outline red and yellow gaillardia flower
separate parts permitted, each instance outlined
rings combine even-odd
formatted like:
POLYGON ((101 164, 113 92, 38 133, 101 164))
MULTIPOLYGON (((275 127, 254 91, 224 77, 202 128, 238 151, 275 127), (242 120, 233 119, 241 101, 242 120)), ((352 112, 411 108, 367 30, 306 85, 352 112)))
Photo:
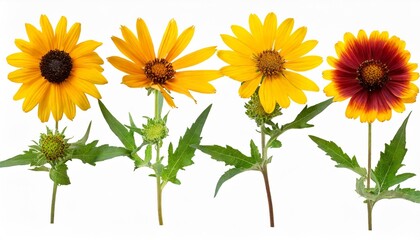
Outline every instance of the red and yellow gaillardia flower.
POLYGON ((221 36, 225 44, 233 50, 226 51, 218 50, 218 56, 229 65, 222 68, 222 73, 242 83, 239 89, 239 95, 244 98, 249 98, 259 88, 258 92, 261 104, 267 113, 271 113, 275 109, 276 103, 283 108, 287 108, 290 104, 290 99, 297 103, 302 104, 306 103, 307 99, 302 90, 317 91, 319 90, 318 86, 311 80, 296 72, 309 70, 319 66, 322 62, 322 58, 318 56, 304 56, 309 52, 319 43, 315 40, 304 41, 307 31, 307 27, 301 27, 292 33, 294 22, 292 18, 287 19, 277 26, 277 16, 273 13, 268 13, 263 24, 256 14, 249 15, 249 24, 250 32, 238 25, 231 26, 234 36, 223 34, 221 36))
POLYGON ((16 39, 15 44, 22 52, 12 54, 7 57, 7 61, 10 65, 20 68, 7 75, 12 82, 21 83, 21 87, 14 96, 14 100, 25 99, 23 103, 23 110, 26 112, 30 111, 38 104, 38 116, 42 122, 47 122, 51 113, 56 121, 62 120, 63 112, 71 120, 75 117, 76 113, 75 104, 82 110, 88 110, 90 106, 86 93, 98 99, 102 97, 94 84, 104 84, 108 82, 102 75, 103 68, 99 65, 103 64, 103 60, 93 51, 102 44, 92 40, 90 40, 78 43, 81 30, 81 23, 74 23, 67 33, 67 18, 61 17, 54 31, 47 16, 43 15, 40 18, 41 31, 30 24, 26 24, 26 30, 29 40, 16 39))
POLYGON ((403 112, 405 109, 405 103, 410 103, 415 102, 419 88, 411 81, 418 80, 419 74, 413 71, 417 68, 417 64, 409 63, 411 54, 405 49, 405 42, 395 36, 389 37, 388 32, 373 31, 368 38, 364 30, 360 30, 356 38, 351 32, 344 35, 344 42, 339 42, 335 45, 336 53, 338 58, 328 57, 327 62, 335 69, 323 71, 323 77, 331 81, 324 89, 326 95, 334 97, 334 101, 341 101, 350 98, 346 111, 346 117, 355 119, 359 117, 361 122, 367 122, 371 123, 377 120, 382 121, 389 120, 392 115, 392 109, 397 112, 403 112))
POLYGON ((122 83, 133 88, 153 88, 159 90, 168 104, 172 107, 175 107, 175 103, 169 93, 172 91, 180 93, 194 99, 189 90, 202 93, 215 93, 215 89, 209 82, 222 76, 219 70, 189 70, 179 71, 179 70, 196 65, 210 58, 217 51, 214 46, 201 49, 179 58, 177 58, 189 44, 194 34, 194 26, 188 28, 178 35, 178 28, 175 20, 170 20, 164 33, 157 54, 155 54, 154 46, 147 26, 143 19, 139 18, 136 23, 137 36, 129 29, 125 26, 121 27, 123 39, 113 36, 112 40, 116 46, 129 60, 116 56, 109 57, 108 60, 112 65, 121 71, 128 73, 122 78, 122 83))

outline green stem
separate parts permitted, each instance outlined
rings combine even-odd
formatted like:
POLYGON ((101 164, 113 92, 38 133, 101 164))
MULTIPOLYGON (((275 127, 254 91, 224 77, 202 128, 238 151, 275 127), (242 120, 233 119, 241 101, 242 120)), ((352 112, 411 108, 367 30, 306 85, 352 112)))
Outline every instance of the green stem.
MULTIPOLYGON (((163 225, 162 204, 162 192, 163 188, 160 173, 155 170, 157 186, 157 201, 158 213, 159 225, 163 225)), ((161 104, 160 104, 162 96, 158 90, 155 90, 155 119, 157 120, 161 119, 161 104)), ((160 155, 160 143, 159 143, 157 144, 156 145, 156 163, 160 163, 161 162, 160 155)))
POLYGON ((267 148, 264 130, 264 126, 262 124, 261 129, 261 137, 262 157, 262 162, 263 162, 261 171, 263 175, 265 186, 269 210, 270 223, 270 227, 274 227, 274 215, 273 206, 270 188, 268 174, 267 166, 268 162, 267 157, 268 148, 267 148))
MULTIPOLYGON (((372 128, 371 123, 368 123, 368 160, 367 179, 367 189, 370 193, 370 189, 371 171, 371 167, 372 139, 372 128)), ((368 230, 371 231, 372 229, 372 216, 373 202, 370 200, 367 201, 368 219, 368 230)))
POLYGON ((50 223, 53 224, 54 224, 55 210, 56 195, 57 191, 57 187, 58 187, 57 183, 54 182, 52 197, 51 205, 50 218, 50 223))

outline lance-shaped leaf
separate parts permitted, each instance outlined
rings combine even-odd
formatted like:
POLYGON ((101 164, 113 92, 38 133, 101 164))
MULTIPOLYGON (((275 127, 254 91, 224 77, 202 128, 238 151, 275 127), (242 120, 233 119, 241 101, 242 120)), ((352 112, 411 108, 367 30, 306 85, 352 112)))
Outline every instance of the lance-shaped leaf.
POLYGON ((23 165, 29 165, 34 161, 37 159, 37 154, 32 151, 25 151, 23 154, 17 155, 6 160, 0 162, 0 168, 7 167, 23 165))
POLYGON ((211 108, 211 104, 203 111, 192 125, 186 131, 183 137, 180 138, 178 145, 174 152, 172 142, 168 148, 168 164, 162 171, 162 178, 164 182, 170 181, 176 184, 180 184, 180 181, 176 177, 179 170, 185 167, 193 164, 192 159, 195 153, 195 148, 191 147, 193 145, 199 145, 201 140, 201 133, 211 108))
POLYGON ((413 174, 406 174, 396 175, 398 170, 403 166, 402 162, 407 151, 406 146, 406 127, 410 114, 404 121, 392 140, 389 145, 385 143, 385 150, 380 155, 380 159, 374 171, 373 171, 375 178, 373 178, 377 185, 379 192, 387 190, 391 187, 415 175, 413 174))
POLYGON ((99 99, 98 102, 102 113, 108 125, 112 131, 120 140, 125 147, 131 151, 134 151, 136 148, 136 146, 134 138, 133 133, 131 132, 113 116, 105 106, 99 99))
POLYGON ((399 186, 396 186, 398 187, 394 190, 387 190, 383 192, 380 193, 378 197, 378 200, 383 199, 391 199, 398 198, 403 199, 417 203, 420 203, 420 191, 414 189, 408 188, 399 188, 399 186))
POLYGON ((82 160, 82 162, 94 165, 98 162, 110 159, 115 157, 122 156, 130 156, 130 151, 126 148, 110 146, 106 144, 107 145, 96 146, 99 141, 96 140, 88 144, 79 146, 73 150, 72 158, 82 160))
POLYGON ((260 155, 255 148, 255 144, 251 140, 251 157, 247 156, 238 150, 227 145, 226 147, 221 146, 217 145, 201 145, 199 146, 195 145, 194 147, 207 154, 211 156, 215 160, 223 162, 227 165, 233 166, 240 169, 252 169, 255 167, 256 163, 260 162, 260 155))
POLYGON ((244 169, 238 168, 232 168, 225 172, 219 179, 217 183, 214 195, 214 197, 216 197, 220 188, 223 184, 224 183, 228 180, 241 173, 248 170, 244 169))
POLYGON ((357 161, 355 156, 354 155, 351 159, 346 153, 344 153, 342 149, 334 143, 335 142, 325 140, 315 136, 309 136, 318 146, 321 149, 329 156, 331 157, 331 159, 337 163, 336 167, 341 168, 346 168, 351 170, 363 177, 365 177, 367 173, 366 169, 361 167, 360 166, 357 161))
POLYGON ((67 174, 68 166, 67 168, 66 164, 62 163, 63 164, 59 164, 50 169, 49 175, 51 180, 55 183, 59 185, 68 185, 70 184, 70 180, 67 174))
POLYGON ((313 125, 308 123, 308 122, 320 113, 330 105, 333 101, 332 99, 329 99, 324 101, 310 107, 305 106, 302 111, 298 114, 294 121, 291 122, 283 125, 281 128, 274 131, 270 134, 270 138, 267 144, 269 146, 283 133, 288 130, 293 129, 299 129, 313 127, 313 125))

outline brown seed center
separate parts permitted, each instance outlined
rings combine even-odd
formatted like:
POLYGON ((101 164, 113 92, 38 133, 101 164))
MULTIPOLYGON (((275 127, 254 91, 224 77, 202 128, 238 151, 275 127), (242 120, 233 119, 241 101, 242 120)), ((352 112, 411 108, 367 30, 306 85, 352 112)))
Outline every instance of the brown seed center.
POLYGON ((362 63, 359 67, 357 71, 358 76, 357 77, 357 78, 362 86, 368 90, 371 91, 382 88, 382 87, 389 79, 389 74, 388 76, 389 71, 386 65, 384 64, 378 60, 372 60, 374 59, 370 60, 367 60, 362 63))
POLYGON ((44 55, 41 59, 39 66, 40 68, 41 74, 45 79, 51 83, 58 84, 64 82, 69 76, 73 67, 72 59, 68 53, 64 51, 58 50, 51 50, 44 55))
POLYGON ((262 72, 263 76, 268 77, 279 75, 284 70, 283 65, 285 62, 278 52, 273 50, 266 50, 259 54, 256 58, 257 66, 259 71, 262 72))
POLYGON ((144 69, 145 74, 147 78, 151 80, 154 84, 162 84, 166 82, 168 80, 174 77, 175 73, 175 71, 173 68, 172 64, 164 59, 154 59, 154 60, 147 62, 144 69))

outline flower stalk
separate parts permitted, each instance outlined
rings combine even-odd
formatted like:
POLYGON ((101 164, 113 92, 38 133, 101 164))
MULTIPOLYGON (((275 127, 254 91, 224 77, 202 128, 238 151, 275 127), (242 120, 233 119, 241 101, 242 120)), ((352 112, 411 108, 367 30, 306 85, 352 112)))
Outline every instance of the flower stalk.
MULTIPOLYGON (((367 187, 368 191, 370 191, 370 187, 371 171, 371 163, 372 137, 372 128, 371 123, 368 123, 368 160, 367 179, 367 187)), ((373 203, 371 200, 367 200, 368 219, 368 230, 371 231, 372 229, 372 215, 373 203)))
MULTIPOLYGON (((161 173, 155 168, 156 179, 157 185, 157 201, 158 217, 159 225, 163 225, 162 203, 162 192, 163 188, 161 178, 161 173)), ((155 98, 155 121, 157 121, 161 120, 162 100, 162 96, 158 90, 154 90, 155 98)), ((160 150, 161 144, 161 139, 156 145, 156 162, 157 164, 161 164, 160 150)))
POLYGON ((57 193, 58 184, 54 182, 53 187, 52 199, 51 203, 50 218, 50 224, 54 224, 55 212, 56 193, 57 193))
POLYGON ((264 125, 261 125, 261 138, 262 158, 262 166, 261 171, 263 175, 265 186, 269 210, 270 223, 270 227, 274 227, 274 214, 272 200, 269 182, 268 176, 267 163, 268 165, 267 155, 268 149, 266 143, 265 135, 264 130, 264 125))

